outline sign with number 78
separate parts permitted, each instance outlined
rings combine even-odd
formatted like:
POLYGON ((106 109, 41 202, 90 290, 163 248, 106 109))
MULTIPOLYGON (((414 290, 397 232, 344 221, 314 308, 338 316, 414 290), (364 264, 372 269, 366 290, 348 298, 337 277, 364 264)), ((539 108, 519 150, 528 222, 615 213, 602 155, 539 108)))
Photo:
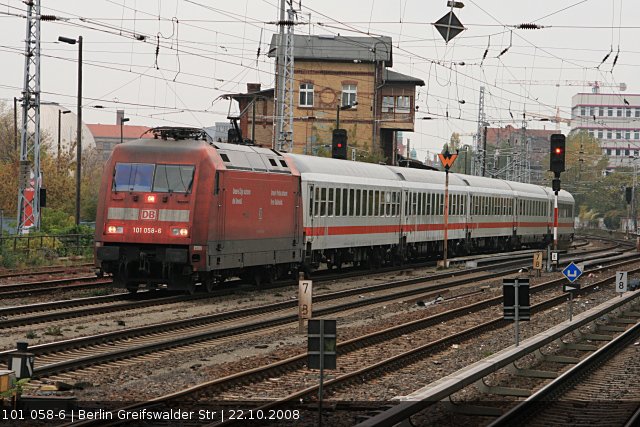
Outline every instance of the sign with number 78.
POLYGON ((299 304, 299 319, 308 319, 312 318, 312 280, 299 280, 299 290, 298 294, 299 304))
POLYGON ((616 272, 616 279, 615 283, 616 288, 616 292, 623 293, 627 291, 628 285, 628 272, 624 271, 618 271, 620 272, 616 272))

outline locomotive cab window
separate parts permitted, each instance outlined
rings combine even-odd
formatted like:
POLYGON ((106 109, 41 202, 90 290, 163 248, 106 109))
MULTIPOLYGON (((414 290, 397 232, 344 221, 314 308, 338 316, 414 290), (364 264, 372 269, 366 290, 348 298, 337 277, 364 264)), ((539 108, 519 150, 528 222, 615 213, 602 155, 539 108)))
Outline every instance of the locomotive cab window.
POLYGON ((113 191, 151 191, 155 166, 153 164, 131 163, 117 163, 115 167, 113 185, 113 191))
POLYGON ((113 191, 162 192, 169 192, 186 193, 191 191, 193 180, 195 167, 186 165, 176 165, 129 163, 117 163, 114 172, 113 191))
POLYGON ((174 165, 169 165, 157 164, 153 184, 153 192, 183 193, 187 193, 191 191, 194 173, 194 166, 174 165))

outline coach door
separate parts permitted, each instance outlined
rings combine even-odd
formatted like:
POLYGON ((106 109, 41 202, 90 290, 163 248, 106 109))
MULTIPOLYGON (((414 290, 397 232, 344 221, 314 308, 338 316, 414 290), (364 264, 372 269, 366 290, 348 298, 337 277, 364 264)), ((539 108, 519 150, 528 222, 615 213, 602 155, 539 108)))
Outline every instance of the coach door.
POLYGON ((308 200, 309 200, 307 213, 308 217, 307 223, 310 224, 306 230, 306 240, 310 243, 314 241, 314 230, 316 221, 315 220, 315 213, 314 209, 318 209, 315 206, 315 186, 312 184, 308 184, 307 193, 308 200))
POLYGON ((415 203, 415 194, 408 190, 404 188, 403 193, 403 199, 401 204, 402 208, 402 218, 401 231, 402 229, 401 241, 408 242, 413 241, 414 237, 412 234, 415 231, 416 223, 415 224, 416 219, 412 209, 412 203, 415 203))

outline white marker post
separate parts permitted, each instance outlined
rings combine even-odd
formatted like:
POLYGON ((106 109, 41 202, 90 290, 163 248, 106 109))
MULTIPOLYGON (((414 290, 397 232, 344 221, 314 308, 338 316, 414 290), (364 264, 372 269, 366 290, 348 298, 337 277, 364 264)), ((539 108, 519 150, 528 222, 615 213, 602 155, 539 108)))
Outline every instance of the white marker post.
POLYGON ((544 252, 540 251, 539 252, 535 252, 533 256, 533 270, 537 270, 536 277, 541 277, 541 271, 543 267, 543 253, 544 252))
POLYGON ((312 280, 304 280, 300 279, 299 282, 298 298, 299 302, 299 333, 302 334, 304 333, 304 320, 312 317, 312 280))
POLYGON ((620 297, 622 297, 624 292, 628 291, 628 272, 624 271, 620 271, 616 272, 616 292, 620 293, 620 297))

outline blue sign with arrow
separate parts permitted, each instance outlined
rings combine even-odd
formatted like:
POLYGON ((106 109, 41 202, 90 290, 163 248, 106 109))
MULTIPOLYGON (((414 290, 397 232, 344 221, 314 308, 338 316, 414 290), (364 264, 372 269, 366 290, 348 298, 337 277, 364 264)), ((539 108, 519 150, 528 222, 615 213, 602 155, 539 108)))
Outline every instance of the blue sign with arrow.
POLYGON ((582 274, 583 273, 581 269, 576 265, 572 262, 562 271, 562 272, 565 277, 572 283, 579 278, 582 274))

